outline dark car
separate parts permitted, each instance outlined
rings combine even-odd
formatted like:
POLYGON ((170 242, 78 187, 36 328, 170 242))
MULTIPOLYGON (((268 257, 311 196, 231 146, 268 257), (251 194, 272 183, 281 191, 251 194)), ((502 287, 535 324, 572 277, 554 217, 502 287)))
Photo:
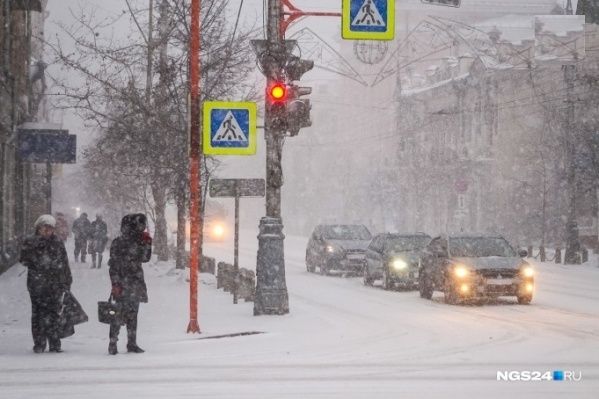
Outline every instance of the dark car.
POLYGON ((372 238, 371 234, 365 226, 361 225, 338 224, 336 225, 320 225, 316 226, 309 240, 306 251, 306 265, 308 272, 314 272, 316 267, 320 268, 320 273, 326 275, 333 271, 337 271, 357 273, 362 274, 363 268, 365 251, 372 238))
POLYGON ((526 256, 526 249, 517 253, 509 243, 501 236, 493 235, 475 234, 467 234, 447 235, 436 237, 428 244, 422 254, 421 263, 419 288, 421 298, 431 299, 434 290, 444 292, 445 301, 449 304, 460 304, 463 300, 487 297, 516 296, 519 304, 529 304, 532 299, 534 287, 534 271, 530 264, 520 258, 526 256))
POLYGON ((408 289, 417 288, 418 284, 418 276, 421 252, 426 245, 430 242, 431 237, 424 233, 383 233, 375 236, 366 250, 364 272, 363 276, 365 285, 373 285, 374 280, 382 279, 382 286, 386 291, 397 287, 408 289))

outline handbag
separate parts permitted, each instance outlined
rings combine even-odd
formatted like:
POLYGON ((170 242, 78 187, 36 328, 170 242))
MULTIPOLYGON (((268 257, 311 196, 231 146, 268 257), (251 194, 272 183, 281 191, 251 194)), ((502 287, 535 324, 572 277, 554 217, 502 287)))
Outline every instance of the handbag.
POLYGON ((112 293, 109 297, 108 301, 98 301, 98 319, 101 323, 123 325, 122 310, 122 303, 116 301, 112 293))
POLYGON ((65 291, 61 297, 61 310, 59 313, 59 338, 65 338, 75 334, 74 326, 88 321, 88 317, 80 304, 70 291, 65 291))

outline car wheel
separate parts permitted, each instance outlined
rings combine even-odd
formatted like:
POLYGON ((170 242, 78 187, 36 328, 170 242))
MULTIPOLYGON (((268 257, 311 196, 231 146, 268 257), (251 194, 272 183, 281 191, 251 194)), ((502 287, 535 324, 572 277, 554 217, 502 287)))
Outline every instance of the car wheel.
POLYGON ((311 273, 315 272, 315 267, 306 257, 306 268, 309 273, 311 273))
POLYGON ((444 294, 445 302, 448 304, 452 305, 456 305, 460 303, 460 299, 458 293, 456 292, 455 285, 450 277, 445 278, 444 294))
POLYGON ((321 263, 320 268, 320 274, 323 275, 329 275, 329 270, 328 265, 325 261, 324 263, 321 263))
POLYGON ((393 288, 393 283, 389 276, 388 277, 388 272, 385 270, 383 270, 382 285, 383 289, 386 290, 392 290, 393 288))
POLYGON ((433 294, 432 284, 431 283, 424 273, 420 273, 419 280, 419 287, 420 297, 426 299, 431 299, 433 294))
POLYGON ((364 265, 363 272, 363 279, 364 285, 369 286, 373 286, 374 280, 368 273, 368 269, 366 265, 364 265))
POLYGON ((517 298, 518 303, 522 305, 527 305, 531 303, 532 299, 532 295, 524 295, 520 296, 520 294, 517 298))

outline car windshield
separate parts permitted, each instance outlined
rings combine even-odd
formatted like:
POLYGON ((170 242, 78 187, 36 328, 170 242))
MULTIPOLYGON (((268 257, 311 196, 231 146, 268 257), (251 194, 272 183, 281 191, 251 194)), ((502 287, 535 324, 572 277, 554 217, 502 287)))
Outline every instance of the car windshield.
POLYGON ((452 256, 457 257, 489 257, 493 256, 504 257, 513 257, 517 256, 515 251, 504 238, 496 237, 460 237, 458 238, 450 238, 449 242, 450 246, 449 250, 452 256))
POLYGON ((396 252, 407 251, 420 250, 424 248, 431 238, 427 236, 417 235, 419 236, 388 236, 385 242, 384 247, 384 252, 396 252))
POLYGON ((322 239, 343 240, 371 240, 371 234, 365 226, 349 225, 335 225, 333 226, 324 226, 322 233, 322 239))

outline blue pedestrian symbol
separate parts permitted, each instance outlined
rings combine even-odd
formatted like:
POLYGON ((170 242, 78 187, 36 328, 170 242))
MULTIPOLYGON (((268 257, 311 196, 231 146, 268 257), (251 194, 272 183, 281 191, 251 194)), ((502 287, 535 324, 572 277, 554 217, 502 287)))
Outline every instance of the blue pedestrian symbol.
POLYGON ((211 112, 211 147, 231 147, 235 148, 244 147, 248 147, 249 143, 248 139, 249 131, 249 111, 241 109, 213 109, 211 112))
POLYGON ((352 31, 371 32, 385 32, 387 29, 387 6, 386 1, 366 0, 356 0, 352 2, 350 11, 351 27, 352 31))

